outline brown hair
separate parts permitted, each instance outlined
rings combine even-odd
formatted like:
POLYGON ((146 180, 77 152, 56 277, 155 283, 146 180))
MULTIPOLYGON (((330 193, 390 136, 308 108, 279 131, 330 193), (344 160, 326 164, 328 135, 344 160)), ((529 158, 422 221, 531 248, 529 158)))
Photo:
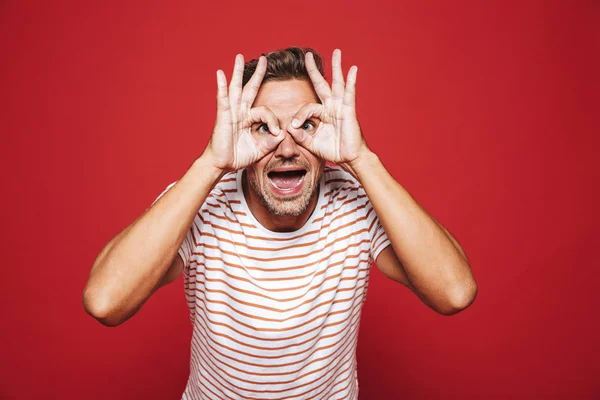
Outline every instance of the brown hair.
MULTIPOLYGON (((316 65, 320 73, 324 75, 322 60, 321 55, 311 48, 295 47, 290 47, 270 52, 261 54, 267 58, 267 68, 262 83, 279 80, 301 79, 310 80, 305 64, 305 56, 309 51, 313 54, 316 65)), ((258 62, 258 58, 248 61, 245 65, 243 76, 243 87, 249 81, 256 69, 258 62)))

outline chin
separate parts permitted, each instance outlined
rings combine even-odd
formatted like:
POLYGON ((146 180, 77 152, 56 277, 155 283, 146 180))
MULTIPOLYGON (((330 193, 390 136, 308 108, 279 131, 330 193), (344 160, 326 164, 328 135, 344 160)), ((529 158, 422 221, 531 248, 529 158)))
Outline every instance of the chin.
POLYGON ((282 206, 281 204, 277 205, 270 203, 272 204, 268 204, 268 208, 271 214, 282 217, 297 217, 301 215, 307 208, 299 204, 295 205, 291 207, 282 206))
POLYGON ((268 177, 263 182, 263 186, 260 191, 256 191, 262 202, 272 214, 279 216, 297 217, 304 213, 307 209, 311 201, 317 193, 317 186, 312 179, 307 176, 303 176, 299 184, 301 190, 297 191, 298 187, 293 189, 294 194, 282 195, 281 190, 273 187, 273 184, 268 177))

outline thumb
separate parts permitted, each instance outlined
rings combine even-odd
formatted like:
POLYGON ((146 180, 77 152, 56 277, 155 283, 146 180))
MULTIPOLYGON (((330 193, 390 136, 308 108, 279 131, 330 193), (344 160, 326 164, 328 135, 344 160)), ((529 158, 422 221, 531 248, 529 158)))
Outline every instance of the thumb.
POLYGON ((279 129, 278 134, 271 133, 260 138, 259 142, 265 153, 268 153, 275 149, 285 138, 287 131, 279 129))

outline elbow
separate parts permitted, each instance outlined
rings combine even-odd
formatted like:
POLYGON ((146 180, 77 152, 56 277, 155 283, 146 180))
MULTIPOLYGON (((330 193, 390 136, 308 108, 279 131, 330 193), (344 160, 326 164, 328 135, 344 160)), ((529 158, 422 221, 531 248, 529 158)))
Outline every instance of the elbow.
POLYGON ((103 325, 109 327, 116 327, 125 321, 123 319, 118 317, 114 307, 106 296, 102 296, 87 287, 86 288, 83 293, 82 301, 85 311, 91 316, 103 325))
POLYGON ((454 288, 451 293, 444 307, 440 311, 441 314, 448 316, 454 315, 466 309, 474 302, 478 292, 478 286, 474 280, 458 288, 454 288))

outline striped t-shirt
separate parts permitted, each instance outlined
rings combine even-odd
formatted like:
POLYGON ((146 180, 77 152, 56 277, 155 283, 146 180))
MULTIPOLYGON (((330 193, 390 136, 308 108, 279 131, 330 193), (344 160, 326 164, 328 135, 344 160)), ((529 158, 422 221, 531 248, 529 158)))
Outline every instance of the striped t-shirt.
MULTIPOLYGON (((380 252, 390 243, 362 186, 349 174, 340 168, 327 165, 319 183, 318 204, 306 224, 295 232, 273 232, 262 226, 249 210, 241 188, 242 170, 225 175, 213 189, 198 212, 178 253, 184 264, 184 284, 193 330, 191 349, 190 374, 182 399, 358 399, 356 351, 361 309, 366 297, 370 266, 380 252)), ((162 192, 159 198, 173 186, 174 182, 162 192)))

